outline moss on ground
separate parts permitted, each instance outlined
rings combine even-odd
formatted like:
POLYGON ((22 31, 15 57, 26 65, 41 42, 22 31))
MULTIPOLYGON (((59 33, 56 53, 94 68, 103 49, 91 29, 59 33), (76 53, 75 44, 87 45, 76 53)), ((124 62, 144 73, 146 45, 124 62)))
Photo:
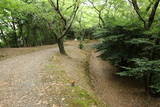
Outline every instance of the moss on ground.
POLYGON ((72 88, 72 92, 70 93, 72 97, 68 99, 67 98, 67 102, 69 102, 69 107, 95 107, 99 106, 100 107, 104 107, 103 103, 102 105, 101 103, 93 94, 86 90, 78 86, 72 88))
POLYGON ((71 58, 65 57, 58 54, 55 54, 52 60, 50 60, 51 62, 51 64, 47 66, 48 71, 47 76, 44 80, 50 84, 50 87, 46 89, 46 91, 54 100, 56 97, 56 100, 52 102, 50 102, 50 105, 54 105, 66 107, 106 107, 106 105, 98 99, 93 90, 92 89, 93 87, 91 86, 88 68, 88 63, 86 62, 88 55, 89 54, 85 54, 86 55, 85 60, 76 58, 77 57, 82 57, 84 54, 81 53, 81 52, 82 51, 76 50, 80 52, 77 53, 79 55, 74 56, 71 58), (75 86, 72 86, 72 81, 76 80, 75 86))

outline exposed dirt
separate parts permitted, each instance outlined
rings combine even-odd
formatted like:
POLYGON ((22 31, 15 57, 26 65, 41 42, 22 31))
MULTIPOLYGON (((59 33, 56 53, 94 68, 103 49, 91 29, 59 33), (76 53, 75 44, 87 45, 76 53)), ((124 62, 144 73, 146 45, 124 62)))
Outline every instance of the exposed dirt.
MULTIPOLYGON (((160 107, 160 99, 151 97, 146 94, 144 89, 142 85, 136 81, 131 79, 121 78, 115 75, 114 76, 115 68, 108 63, 109 62, 104 61, 97 57, 98 53, 93 52, 91 56, 88 51, 89 49, 85 50, 81 50, 77 48, 79 43, 75 41, 69 41, 65 43, 68 56, 63 56, 58 53, 58 48, 54 45, 52 49, 50 45, 45 48, 33 49, 21 48, 23 49, 14 49, 3 51, 5 53, 9 52, 9 56, 7 59, 0 61, 0 107, 106 107, 106 105, 110 107, 160 107), (92 87, 90 83, 90 79, 87 70, 90 73, 94 88, 93 92, 92 87), (94 90, 99 97, 99 98, 106 103, 105 106, 95 95, 94 90), (89 64, 87 61, 89 57, 90 59, 89 64), (75 86, 71 86, 73 82, 75 86), (15 52, 13 55, 10 53, 15 52)), ((92 44, 91 42, 89 48, 92 44)))
POLYGON ((48 62, 49 57, 50 57, 55 50, 52 48, 53 49, 48 49, 31 53, 6 59, 7 60, 0 61, 0 106, 3 107, 45 107, 49 104, 48 103, 46 100, 46 95, 44 90, 44 86, 42 82, 41 83, 41 78, 42 74, 46 71, 44 71, 45 66, 48 62))
POLYGON ((97 94, 103 101, 109 105, 109 107, 160 107, 160 99, 151 97, 147 95, 146 94, 144 88, 140 82, 130 79, 125 78, 121 78, 117 76, 114 74, 116 70, 113 66, 111 66, 108 62, 104 61, 97 57, 98 55, 98 53, 93 53, 90 59, 90 74, 92 75, 94 87, 97 94))
MULTIPOLYGON (((0 48, 0 61, 2 60, 6 60, 5 59, 17 56, 26 54, 38 51, 45 49, 54 48, 58 46, 55 44, 53 45, 47 45, 43 46, 29 47, 25 47, 21 48, 23 47, 19 48, 0 48)), ((79 42, 77 41, 71 41, 69 40, 65 42, 65 46, 78 46, 79 42)), ((93 41, 85 41, 87 42, 91 42, 92 43, 96 41, 91 40, 93 41)))
POLYGON ((17 56, 29 53, 41 50, 49 48, 52 48, 56 46, 57 45, 45 45, 47 46, 43 46, 31 47, 17 48, 0 48, 0 60, 5 60, 5 59, 17 56))
POLYGON ((68 55, 69 56, 65 56, 61 55, 57 52, 54 53, 53 57, 50 62, 50 65, 48 71, 50 75, 46 74, 45 78, 44 79, 47 84, 48 82, 48 86, 49 86, 46 90, 46 91, 50 97, 52 97, 51 95, 57 96, 55 102, 54 102, 49 105, 56 105, 59 107, 105 107, 105 106, 102 102, 98 100, 93 91, 90 83, 90 79, 88 76, 88 58, 89 52, 87 51, 82 50, 78 49, 78 43, 77 45, 74 41, 74 46, 70 46, 72 45, 72 42, 68 48, 66 48, 68 55))
MULTIPOLYGON (((7 59, 0 61, 0 107, 93 107, 104 107, 102 103, 97 99, 92 90, 90 86, 89 81, 88 75, 86 75, 87 68, 86 63, 88 55, 88 52, 78 49, 78 42, 73 41, 71 42, 67 42, 65 43, 68 56, 59 55, 57 47, 53 48, 48 48, 48 47, 41 49, 36 49, 33 53, 32 49, 22 48, 16 49, 17 50, 12 56, 10 53, 10 57, 7 57, 7 59), (23 52, 20 50, 25 50, 25 49, 30 50, 23 52), (71 85, 75 82, 74 86, 71 85)), ((6 49, 6 52, 13 51, 14 49, 6 49)))

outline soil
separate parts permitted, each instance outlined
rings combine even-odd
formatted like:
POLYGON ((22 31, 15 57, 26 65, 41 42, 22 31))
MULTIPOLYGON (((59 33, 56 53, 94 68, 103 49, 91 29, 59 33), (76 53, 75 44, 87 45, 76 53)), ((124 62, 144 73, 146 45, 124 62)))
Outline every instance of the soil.
POLYGON ((46 95, 44 91, 44 86, 42 82, 41 83, 41 78, 43 74, 45 66, 48 62, 49 57, 50 57, 55 50, 52 47, 51 49, 47 49, 31 53, 14 57, 6 59, 7 60, 0 61, 0 106, 3 107, 47 107, 46 95))
POLYGON ((155 98, 148 95, 146 93, 142 84, 138 81, 134 79, 124 78, 123 78, 116 75, 115 76, 116 70, 109 62, 105 61, 96 56, 99 56, 99 53, 97 53, 93 52, 91 57, 90 60, 90 73, 92 77, 92 81, 94 86, 94 88, 98 96, 110 107, 160 107, 160 100, 159 98, 155 98))
POLYGON ((94 44, 90 43, 87 46, 86 50, 82 50, 78 49, 78 42, 74 41, 69 41, 65 43, 68 56, 63 56, 58 53, 58 49, 56 45, 52 46, 48 46, 41 48, 25 48, 11 49, 9 48, 0 50, 4 55, 8 55, 6 58, 0 61, 0 107, 107 107, 126 107, 160 107, 160 99, 151 97, 145 93, 143 85, 137 81, 133 79, 123 78, 115 75, 116 69, 108 62, 101 59, 96 56, 100 55, 94 51, 90 55, 90 48, 88 48, 94 44), (105 104, 101 103, 102 100, 105 104))
POLYGON ((22 55, 29 53, 34 52, 41 50, 55 47, 57 45, 47 45, 45 46, 41 46, 31 47, 17 48, 0 48, 0 60, 5 60, 5 59, 17 56, 22 55))
POLYGON ((105 105, 96 97, 91 85, 89 76, 88 75, 88 58, 89 52, 84 50, 79 49, 77 44, 74 43, 74 46, 71 45, 66 48, 66 50, 68 54, 68 56, 60 55, 59 52, 57 52, 53 53, 53 57, 50 61, 50 64, 47 71, 49 72, 44 77, 45 82, 48 84, 48 89, 47 87, 46 91, 48 94, 48 96, 54 99, 56 100, 54 102, 50 102, 50 105, 55 105, 59 107, 105 107, 105 105), (57 96, 54 98, 51 95, 57 96), (63 98, 63 102, 62 100, 63 98))
POLYGON ((48 46, 38 49, 34 48, 21 48, 13 49, 9 48, 0 50, 4 53, 9 53, 7 58, 0 61, 0 107, 76 107, 74 106, 83 107, 102 107, 103 105, 96 97, 89 83, 89 79, 85 72, 87 69, 86 63, 88 55, 88 52, 78 49, 78 42, 71 41, 65 43, 68 56, 64 56, 59 54, 57 46, 52 46, 54 47, 48 46), (12 54, 8 52, 14 52, 12 54))

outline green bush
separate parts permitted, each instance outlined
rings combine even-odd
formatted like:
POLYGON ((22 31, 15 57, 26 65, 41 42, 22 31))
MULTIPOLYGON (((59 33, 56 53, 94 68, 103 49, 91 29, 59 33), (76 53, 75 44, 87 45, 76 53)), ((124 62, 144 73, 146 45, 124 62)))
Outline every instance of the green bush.
POLYGON ((149 92, 151 92, 151 94, 158 94, 160 91, 160 44, 158 40, 159 40, 158 33, 153 35, 153 33, 144 31, 140 26, 134 27, 134 25, 126 25, 128 24, 121 26, 117 25, 113 25, 109 27, 105 27, 101 29, 100 29, 96 32, 93 34, 98 38, 103 38, 102 42, 96 46, 98 51, 101 51, 101 56, 104 60, 108 60, 119 69, 120 73, 116 73, 121 76, 126 76, 133 77, 146 80, 144 84, 147 91, 149 88, 149 92))
POLYGON ((6 44, 2 41, 0 39, 0 48, 2 48, 6 46, 6 44))
POLYGON ((80 41, 79 48, 82 49, 84 48, 84 44, 81 42, 80 41))

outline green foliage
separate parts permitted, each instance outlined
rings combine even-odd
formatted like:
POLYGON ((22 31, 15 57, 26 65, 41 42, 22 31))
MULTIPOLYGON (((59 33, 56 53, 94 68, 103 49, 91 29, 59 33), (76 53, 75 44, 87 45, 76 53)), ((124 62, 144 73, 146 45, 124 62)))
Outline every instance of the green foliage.
POLYGON ((79 107, 87 107, 97 105, 99 104, 99 101, 90 93, 86 90, 81 88, 82 87, 74 87, 74 94, 77 94, 75 95, 74 96, 71 100, 70 98, 71 101, 68 101, 71 103, 69 105, 72 107, 78 106, 79 107))
POLYGON ((122 76, 135 76, 137 78, 141 78, 143 77, 145 72, 158 73, 160 73, 160 60, 152 60, 150 61, 146 58, 141 58, 143 59, 138 58, 134 58, 130 60, 134 65, 131 66, 133 67, 123 67, 127 70, 126 71, 118 73, 116 73, 122 76))
POLYGON ((131 60, 134 64, 134 66, 130 67, 124 67, 125 71, 118 73, 117 74, 121 76, 134 76, 136 78, 143 78, 145 75, 145 73, 150 73, 151 77, 150 78, 150 83, 149 85, 151 86, 149 86, 152 90, 154 92, 151 92, 155 94, 160 92, 160 78, 159 80, 160 76, 160 60, 153 60, 149 61, 147 58, 139 59, 141 58, 136 58, 131 60))
POLYGON ((5 43, 2 41, 0 41, 0 48, 1 48, 5 47, 5 43))
POLYGON ((103 28, 99 29, 94 33, 95 37, 99 39, 100 37, 102 40, 102 42, 96 46, 97 50, 101 52, 101 57, 106 60, 108 60, 114 65, 118 67, 120 72, 116 73, 121 76, 135 77, 133 78, 146 79, 146 75, 149 75, 149 80, 148 78, 147 80, 147 86, 151 91, 152 89, 152 94, 156 94, 160 92, 160 56, 159 54, 160 50, 159 31, 157 27, 156 29, 156 25, 150 29, 152 30, 147 31, 143 29, 142 24, 140 24, 138 20, 134 20, 132 21, 130 19, 126 20, 120 20, 120 21, 115 18, 109 19, 111 18, 107 18, 105 26, 103 28), (129 21, 131 21, 131 22, 130 24, 129 21))
POLYGON ((55 39, 54 37, 54 33, 51 30, 48 25, 49 22, 53 22, 54 18, 53 20, 54 13, 51 10, 51 8, 48 2, 44 1, 24 2, 26 1, 20 0, 1 0, 0 3, 0 24, 1 22, 0 31, 0 38, 4 43, 5 41, 6 46, 12 47, 27 46, 34 46, 38 45, 49 44, 54 43, 55 39))
POLYGON ((81 42, 80 41, 79 48, 82 49, 84 48, 84 44, 81 42))
MULTIPOLYGON (((97 45, 97 50, 101 52, 101 57, 104 59, 109 61, 120 69, 119 76, 126 76, 144 79, 146 74, 150 76, 149 84, 148 86, 156 92, 160 93, 160 75, 159 70, 160 60, 160 36, 159 23, 160 17, 158 13, 160 12, 160 8, 158 7, 155 13, 155 17, 150 17, 153 10, 154 10, 155 4, 154 6, 155 1, 151 0, 133 0, 137 2, 138 8, 137 12, 132 6, 132 2, 128 2, 127 0, 80 0, 75 1, 69 0, 59 0, 59 2, 53 0, 49 0, 50 2, 46 0, 0 0, 0 47, 9 47, 32 46, 41 45, 55 43, 57 38, 62 39, 65 34, 65 39, 73 39, 76 37, 80 40, 88 39, 92 39, 92 35, 95 35, 97 39, 101 39, 101 43, 97 45), (151 22, 153 18, 152 26, 149 28, 144 27, 145 23, 148 26, 151 19, 151 22)), ((82 41, 79 45, 79 48, 83 49, 83 44, 82 41)))

